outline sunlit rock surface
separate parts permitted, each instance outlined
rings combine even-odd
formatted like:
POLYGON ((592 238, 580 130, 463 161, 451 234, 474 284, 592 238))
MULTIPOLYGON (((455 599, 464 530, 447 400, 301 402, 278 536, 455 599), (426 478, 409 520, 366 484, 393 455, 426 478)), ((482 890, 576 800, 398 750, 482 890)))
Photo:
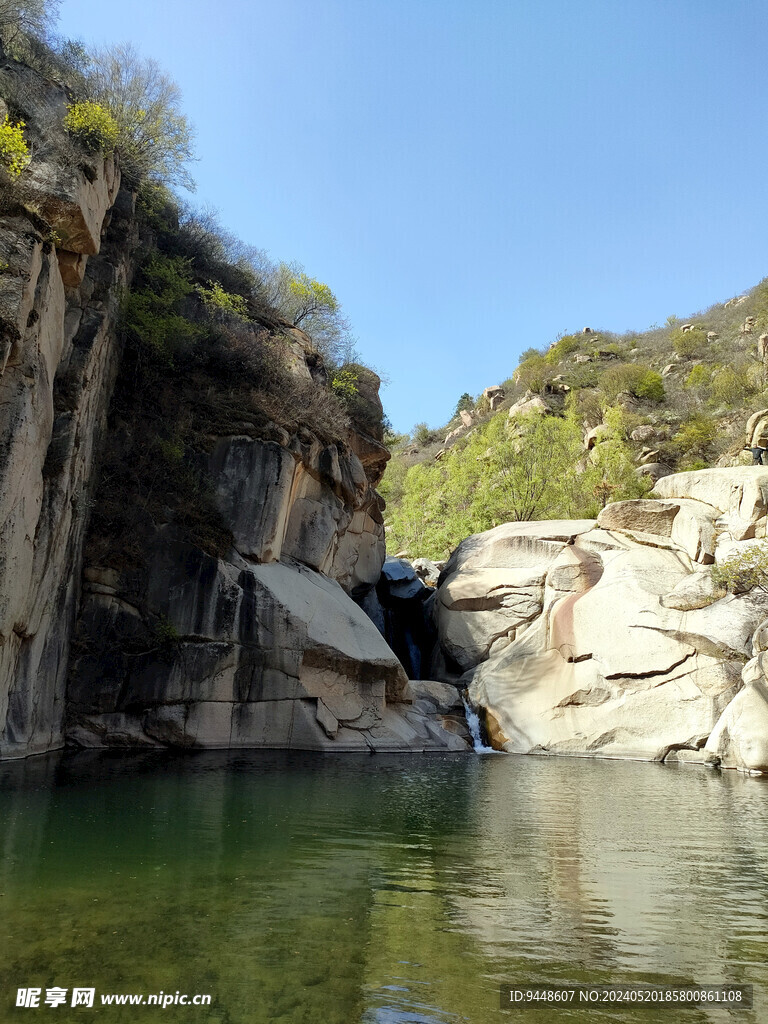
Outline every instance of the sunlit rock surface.
POLYGON ((497 748, 512 752, 632 758, 710 761, 745 770, 768 770, 768 695, 760 627, 768 614, 768 596, 758 590, 738 596, 716 591, 707 564, 734 554, 763 534, 768 501, 768 471, 757 466, 670 475, 656 486, 664 498, 610 504, 596 521, 507 524, 465 540, 443 571, 434 606, 441 648, 435 660, 435 674, 467 686, 471 702, 483 710, 489 737, 497 748), (751 661, 754 634, 759 648, 751 661))

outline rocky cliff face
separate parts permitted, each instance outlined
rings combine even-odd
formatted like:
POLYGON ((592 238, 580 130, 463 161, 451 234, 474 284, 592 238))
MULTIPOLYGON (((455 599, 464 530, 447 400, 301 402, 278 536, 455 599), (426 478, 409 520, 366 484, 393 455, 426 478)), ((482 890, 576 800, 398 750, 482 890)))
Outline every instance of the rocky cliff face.
MULTIPOLYGON (((0 348, 0 757, 24 756, 61 746, 67 740, 84 745, 264 746, 333 749, 467 749, 457 718, 438 714, 445 700, 414 706, 405 671, 357 602, 376 584, 384 558, 382 503, 375 489, 389 456, 375 423, 358 414, 343 440, 331 445, 305 426, 293 433, 274 423, 245 423, 243 434, 206 425, 205 447, 192 455, 200 502, 212 499, 229 542, 218 557, 196 542, 173 509, 145 518, 143 531, 128 538, 137 557, 121 564, 110 538, 91 528, 86 565, 83 554, 104 456, 118 446, 127 465, 153 438, 130 431, 109 406, 124 361, 118 307, 132 277, 139 234, 134 195, 120 189, 120 170, 113 158, 92 158, 74 149, 63 128, 67 94, 20 64, 8 61, 0 69, 2 91, 23 113, 33 159, 18 181, 0 181, 0 294, 2 338, 0 348)), ((274 323, 274 346, 298 387, 326 387, 322 366, 302 331, 274 323)), ((376 411, 378 379, 371 373, 364 380, 361 408, 376 411)))
POLYGON ((133 199, 119 190, 120 174, 112 158, 66 163, 59 156, 68 146, 61 127, 66 99, 62 89, 41 81, 30 70, 9 61, 0 71, 5 81, 11 75, 18 89, 36 97, 35 112, 26 122, 35 157, 19 186, 3 180, 0 225, 0 304, 2 311, 0 357, 0 757, 42 751, 61 744, 69 644, 79 595, 80 560, 97 452, 120 353, 114 329, 121 289, 130 275, 133 199))
POLYGON ((658 500, 626 501, 607 506, 597 520, 508 524, 463 541, 445 568, 433 604, 440 640, 436 676, 469 686, 470 700, 484 711, 488 734, 496 747, 510 752, 634 758, 707 760, 747 770, 768 771, 768 692, 765 669, 767 596, 759 589, 739 596, 715 591, 709 567, 765 537, 768 512, 768 471, 759 467, 705 470, 668 476, 657 484, 658 500))
POLYGON ((458 724, 412 707, 407 675, 377 629, 349 595, 367 593, 379 577, 385 552, 378 497, 372 485, 380 469, 366 470, 351 448, 321 447, 317 441, 286 438, 284 444, 242 436, 219 438, 211 453, 208 467, 219 505, 235 541, 227 558, 215 558, 182 539, 174 525, 161 526, 146 540, 145 568, 122 572, 93 565, 85 567, 85 590, 68 696, 70 738, 83 745, 261 746, 345 750, 466 749, 466 740, 450 731, 458 724))

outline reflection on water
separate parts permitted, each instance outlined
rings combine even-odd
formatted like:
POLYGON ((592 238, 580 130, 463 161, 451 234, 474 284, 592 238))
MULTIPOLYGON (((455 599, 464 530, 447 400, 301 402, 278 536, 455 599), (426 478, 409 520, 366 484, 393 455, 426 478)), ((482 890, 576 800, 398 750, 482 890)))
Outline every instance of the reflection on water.
MULTIPOLYGON (((410 756, 336 759, 264 752, 189 756, 84 754, 0 765, 0 1021, 22 1019, 30 1011, 14 1008, 17 987, 95 986, 98 993, 211 992, 213 1007, 202 1009, 114 1007, 90 1012, 104 1021, 202 1021, 226 1024, 440 1024, 515 1021, 760 1021, 768 1020, 768 786, 763 781, 691 768, 547 758, 410 756), (641 983, 754 984, 755 1010, 499 1010, 500 983, 641 983)), ((44 1019, 83 1020, 90 1011, 61 1007, 38 1010, 44 1019)))

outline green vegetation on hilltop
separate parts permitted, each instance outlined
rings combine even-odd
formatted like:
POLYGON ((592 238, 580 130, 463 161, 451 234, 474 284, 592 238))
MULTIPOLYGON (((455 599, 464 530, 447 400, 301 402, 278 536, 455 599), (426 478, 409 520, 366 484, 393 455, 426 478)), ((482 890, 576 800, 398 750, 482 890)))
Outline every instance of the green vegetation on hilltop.
POLYGON ((461 395, 451 421, 437 431, 419 422, 409 437, 392 439, 396 451, 380 487, 387 501, 386 519, 389 550, 407 550, 410 555, 444 558, 466 536, 505 522, 538 518, 593 517, 605 503, 647 494, 658 474, 740 462, 745 421, 752 412, 768 406, 768 364, 758 350, 758 338, 768 330, 768 278, 747 295, 713 307, 685 322, 671 316, 665 326, 627 335, 590 331, 562 336, 546 349, 525 349, 513 376, 503 382, 504 401, 492 412, 487 398, 461 395), (509 414, 511 405, 533 399, 540 410, 509 414), (459 411, 470 411, 474 421, 468 429, 462 426, 459 411))

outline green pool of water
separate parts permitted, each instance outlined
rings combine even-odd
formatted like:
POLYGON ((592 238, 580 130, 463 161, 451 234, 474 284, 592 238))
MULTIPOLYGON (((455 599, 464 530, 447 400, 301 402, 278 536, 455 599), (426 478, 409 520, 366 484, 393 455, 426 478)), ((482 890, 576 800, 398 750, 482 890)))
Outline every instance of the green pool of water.
POLYGON ((202 1021, 226 1024, 430 1024, 574 1021, 768 1021, 768 784, 729 773, 643 764, 503 756, 322 757, 303 754, 205 754, 185 756, 76 754, 0 765, 0 1021, 202 1021), (500 1010, 501 983, 754 984, 755 1009, 500 1010), (95 1007, 16 1008, 19 987, 95 987, 95 1007), (101 1006, 101 994, 155 994, 211 994, 211 1006, 101 1006))

